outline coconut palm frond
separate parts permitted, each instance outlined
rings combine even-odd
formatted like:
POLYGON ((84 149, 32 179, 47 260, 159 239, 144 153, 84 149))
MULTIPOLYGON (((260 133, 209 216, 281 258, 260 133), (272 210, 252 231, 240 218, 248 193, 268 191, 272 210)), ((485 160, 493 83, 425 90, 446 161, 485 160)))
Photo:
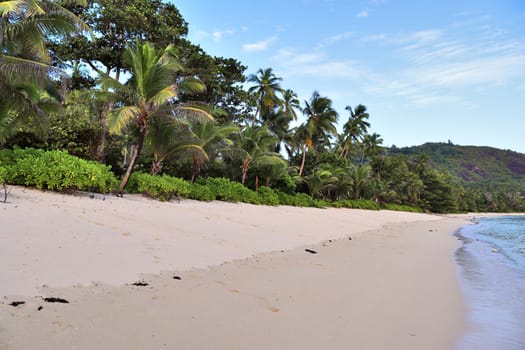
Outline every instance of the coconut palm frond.
POLYGON ((206 90, 206 88, 204 84, 199 80, 198 79, 189 77, 181 81, 178 85, 179 90, 183 93, 188 94, 193 94, 202 92, 206 90))
POLYGON ((178 106, 173 110, 176 116, 198 121, 203 122, 210 121, 214 121, 213 115, 209 112, 205 106, 193 105, 187 104, 178 106))
POLYGON ((0 2, 0 16, 5 17, 12 13, 20 13, 24 7, 26 1, 22 0, 12 0, 10 1, 4 1, 0 2))
POLYGON ((140 109, 136 106, 125 106, 115 109, 109 113, 107 120, 108 125, 110 132, 117 133, 121 133, 124 128, 141 113, 140 109))
POLYGON ((149 99, 157 106, 161 106, 166 104, 166 103, 177 95, 175 87, 172 85, 170 85, 161 90, 155 95, 149 99))

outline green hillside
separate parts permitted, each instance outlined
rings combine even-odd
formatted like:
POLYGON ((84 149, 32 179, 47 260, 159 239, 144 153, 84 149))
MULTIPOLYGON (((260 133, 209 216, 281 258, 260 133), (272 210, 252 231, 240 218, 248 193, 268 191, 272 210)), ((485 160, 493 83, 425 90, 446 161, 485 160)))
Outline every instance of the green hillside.
POLYGON ((416 146, 403 148, 393 148, 389 150, 393 154, 402 153, 410 159, 415 159, 422 154, 426 154, 434 166, 443 170, 447 170, 454 175, 460 178, 465 188, 480 188, 501 191, 517 191, 525 194, 525 154, 518 153, 513 151, 488 147, 468 146, 461 146, 448 143, 427 143, 420 146, 416 146))

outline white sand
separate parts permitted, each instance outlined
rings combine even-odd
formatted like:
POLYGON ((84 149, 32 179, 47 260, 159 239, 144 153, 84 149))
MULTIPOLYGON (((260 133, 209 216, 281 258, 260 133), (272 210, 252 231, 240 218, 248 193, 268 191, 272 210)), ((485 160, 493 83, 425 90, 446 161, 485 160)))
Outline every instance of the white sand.
POLYGON ((401 212, 256 206, 216 202, 204 203, 189 201, 162 203, 135 196, 120 198, 109 196, 104 200, 42 192, 13 187, 8 204, 0 204, 0 296, 6 296, 0 306, 0 348, 15 349, 33 348, 46 349, 141 349, 152 348, 203 349, 223 348, 254 349, 329 349, 350 348, 371 349, 449 349, 463 329, 464 315, 452 254, 459 243, 449 233, 467 222, 463 219, 401 212), (49 304, 34 296, 56 296, 68 299, 71 304, 49 304), (151 284, 145 288, 126 285, 142 278, 151 284), (17 299, 27 303, 16 308, 7 304, 17 299), (183 279, 173 281, 171 271, 176 271, 183 279), (319 254, 309 254, 303 250, 308 245, 319 254))

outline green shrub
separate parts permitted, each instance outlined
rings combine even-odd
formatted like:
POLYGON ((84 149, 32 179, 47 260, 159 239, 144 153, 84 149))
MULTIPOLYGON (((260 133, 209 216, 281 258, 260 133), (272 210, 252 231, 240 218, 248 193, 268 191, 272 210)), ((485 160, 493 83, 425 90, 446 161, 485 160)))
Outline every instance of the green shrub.
POLYGON ((284 205, 293 206, 293 195, 276 190, 277 191, 275 191, 278 197, 280 206, 281 205, 284 205))
POLYGON ((423 213, 426 211, 420 208, 407 205, 394 204, 382 203, 381 208, 386 210, 401 211, 408 212, 423 213))
POLYGON ((87 161, 70 155, 64 151, 46 151, 34 149, 16 149, 12 150, 2 150, 0 153, 0 161, 3 166, 7 168, 7 177, 6 182, 18 185, 34 186, 40 189, 45 189, 61 191, 66 190, 79 190, 94 191, 106 193, 115 188, 117 181, 109 167, 93 161, 87 161))
POLYGON ((315 207, 316 205, 315 201, 312 197, 305 193, 288 194, 280 191, 275 190, 276 193, 279 199, 279 204, 284 205, 302 207, 315 207))
POLYGON ((155 176, 150 174, 137 172, 139 173, 133 173, 128 184, 128 191, 132 193, 139 193, 163 201, 170 200, 175 197, 189 197, 191 190, 191 184, 187 181, 179 178, 168 176, 169 175, 155 176))
POLYGON ((311 205, 312 207, 319 208, 326 208, 331 206, 330 202, 325 200, 317 199, 313 199, 311 205))
POLYGON ((260 188, 259 186, 257 193, 259 197, 259 203, 267 205, 276 206, 280 204, 279 198, 277 194, 274 190, 270 188, 265 186, 261 186, 260 188))
POLYGON ((360 199, 362 200, 341 200, 332 202, 331 205, 332 207, 343 208, 361 209, 374 210, 379 210, 380 206, 374 201, 370 200, 364 200, 360 199))
POLYGON ((7 182, 8 172, 6 168, 2 166, 0 166, 0 184, 3 184, 7 182))
POLYGON ((216 199, 216 198, 213 192, 208 186, 199 184, 197 183, 193 183, 190 188, 190 192, 188 196, 188 198, 197 200, 202 201, 212 201, 216 199))
POLYGON ((217 200, 232 202, 241 202, 255 204, 259 204, 260 200, 258 194, 242 185, 241 183, 235 182, 225 178, 206 178, 202 184, 204 185, 213 193, 217 200))

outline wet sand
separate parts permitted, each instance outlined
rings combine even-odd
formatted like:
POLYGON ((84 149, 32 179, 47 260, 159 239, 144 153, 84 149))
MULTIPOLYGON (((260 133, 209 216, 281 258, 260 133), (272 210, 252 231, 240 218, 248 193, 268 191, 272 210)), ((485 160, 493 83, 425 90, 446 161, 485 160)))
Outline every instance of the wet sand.
POLYGON ((452 256, 459 243, 450 233, 466 223, 465 219, 398 212, 253 206, 244 204, 183 202, 179 203, 160 203, 139 197, 93 199, 40 192, 14 187, 7 205, 0 207, 3 228, 0 234, 0 283, 0 349, 118 349, 172 348, 187 349, 235 348, 242 349, 332 349, 349 348, 374 349, 452 349, 465 328, 465 312, 452 256), (26 302, 17 306, 9 305, 17 301, 26 302))

